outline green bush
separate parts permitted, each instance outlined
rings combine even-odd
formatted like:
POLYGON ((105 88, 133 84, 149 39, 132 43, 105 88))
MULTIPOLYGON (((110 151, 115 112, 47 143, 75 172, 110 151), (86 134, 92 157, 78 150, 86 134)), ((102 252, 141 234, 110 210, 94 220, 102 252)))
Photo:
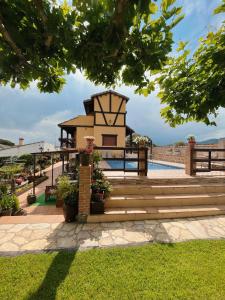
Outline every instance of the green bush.
POLYGON ((102 160, 102 156, 100 152, 96 150, 93 152, 93 162, 95 166, 98 166, 100 161, 102 160))
POLYGON ((68 176, 61 176, 59 179, 57 186, 57 197, 60 199, 64 200, 68 198, 71 194, 76 194, 78 191, 78 184, 71 184, 68 176))

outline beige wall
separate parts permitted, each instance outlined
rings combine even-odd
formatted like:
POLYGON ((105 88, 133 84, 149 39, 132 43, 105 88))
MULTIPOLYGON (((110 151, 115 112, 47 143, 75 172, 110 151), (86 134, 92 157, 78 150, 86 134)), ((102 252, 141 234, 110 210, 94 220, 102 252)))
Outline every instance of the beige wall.
POLYGON ((93 136, 94 134, 94 128, 88 127, 77 127, 76 134, 76 148, 82 148, 86 147, 86 142, 84 138, 84 136, 93 136))
MULTIPOLYGON (((110 94, 106 94, 108 95, 103 95, 98 97, 100 103, 102 108, 105 113, 104 114, 108 124, 114 124, 114 121, 116 117, 116 112, 118 112, 120 107, 120 109, 120 112, 125 113, 126 111, 126 100, 118 96, 112 94, 111 97, 111 111, 115 114, 110 113, 110 94), (121 109, 120 106, 123 100, 122 104, 121 109)), ((105 124, 105 121, 102 113, 96 113, 96 123, 99 124, 105 124)), ((115 126, 116 125, 120 125, 124 126, 124 115, 119 115, 117 118, 115 126)), ((97 111, 101 111, 97 98, 94 98, 94 110, 97 111)))
POLYGON ((117 127, 99 126, 95 126, 94 128, 95 144, 98 146, 102 146, 102 134, 113 134, 117 135, 117 147, 125 147, 125 128, 123 127, 117 127))

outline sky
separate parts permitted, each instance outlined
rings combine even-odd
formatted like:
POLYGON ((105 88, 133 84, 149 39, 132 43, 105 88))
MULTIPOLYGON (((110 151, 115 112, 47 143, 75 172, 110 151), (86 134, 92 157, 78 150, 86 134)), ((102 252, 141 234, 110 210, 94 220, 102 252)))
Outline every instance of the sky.
MULTIPOLYGON (((67 76, 67 83, 61 93, 46 94, 40 93, 33 82, 28 90, 23 91, 18 88, 4 87, 0 86, 0 138, 9 139, 17 144, 19 137, 23 137, 26 143, 38 141, 45 141, 58 145, 58 139, 61 132, 56 124, 81 114, 85 114, 83 106, 83 100, 90 98, 92 94, 104 91, 106 88, 102 86, 96 86, 85 78, 79 71, 76 74, 67 76)), ((197 123, 189 123, 173 128, 166 124, 160 115, 160 102, 155 92, 147 97, 136 95, 134 92, 135 88, 120 85, 115 90, 129 97, 130 99, 127 105, 127 124, 140 134, 150 136, 155 144, 160 145, 171 144, 181 140, 185 141, 186 137, 190 134, 195 135, 198 141, 214 138, 225 137, 225 110, 221 109, 216 121, 218 126, 209 127, 203 124, 197 123)), ((208 31, 215 31, 221 24, 224 18, 224 14, 218 15, 212 15, 213 9, 221 2, 218 0, 178 0, 177 4, 183 6, 183 10, 186 15, 184 19, 174 30, 175 49, 179 41, 189 41, 189 46, 193 52, 198 44, 199 37, 206 35, 208 31)))

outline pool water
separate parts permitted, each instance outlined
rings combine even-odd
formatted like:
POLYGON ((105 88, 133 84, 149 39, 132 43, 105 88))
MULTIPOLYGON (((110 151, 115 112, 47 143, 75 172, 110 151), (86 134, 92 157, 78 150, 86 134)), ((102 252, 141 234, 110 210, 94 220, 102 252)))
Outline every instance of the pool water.
MULTIPOLYGON (((149 162, 148 163, 148 170, 180 170, 184 168, 174 166, 166 165, 157 163, 149 162)), ((107 162, 110 166, 111 168, 116 169, 122 169, 124 164, 123 160, 107 160, 107 162)), ((137 169, 137 162, 126 162, 125 165, 126 169, 137 169)))

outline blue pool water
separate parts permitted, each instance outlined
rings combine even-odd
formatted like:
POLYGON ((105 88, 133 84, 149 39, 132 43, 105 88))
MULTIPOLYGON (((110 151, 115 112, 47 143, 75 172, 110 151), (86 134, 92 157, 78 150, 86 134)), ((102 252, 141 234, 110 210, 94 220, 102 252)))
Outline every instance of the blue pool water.
MULTIPOLYGON (((148 170, 179 170, 184 169, 179 167, 167 165, 157 163, 149 162, 148 163, 148 170)), ((116 161, 114 160, 107 160, 107 162, 110 166, 111 168, 118 169, 122 169, 123 167, 123 160, 119 161, 121 160, 116 161)), ((136 169, 137 167, 137 162, 126 162, 125 166, 127 170, 128 169, 136 169)))

